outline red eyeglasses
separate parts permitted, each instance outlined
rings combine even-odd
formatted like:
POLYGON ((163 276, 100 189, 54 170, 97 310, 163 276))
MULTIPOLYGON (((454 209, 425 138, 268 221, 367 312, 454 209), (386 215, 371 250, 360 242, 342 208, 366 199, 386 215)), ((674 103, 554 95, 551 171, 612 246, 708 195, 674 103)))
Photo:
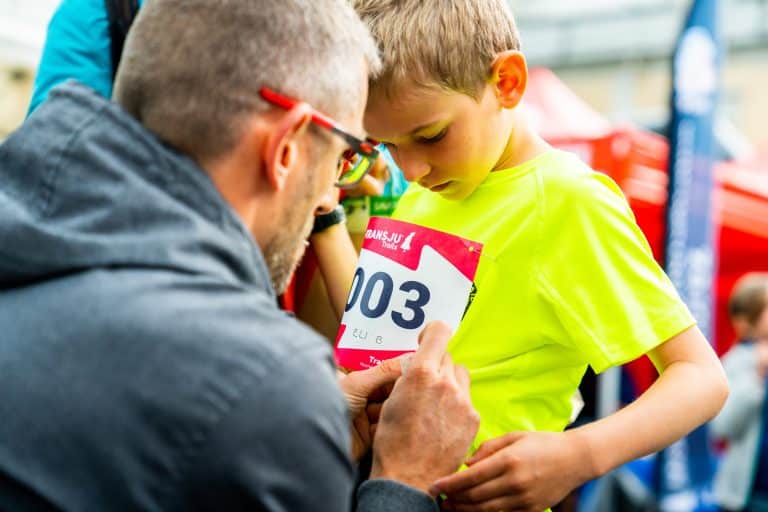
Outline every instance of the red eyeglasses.
MULTIPOLYGON (((345 140, 350 146, 339 160, 337 180, 335 184, 338 188, 347 189, 352 188, 359 184, 370 170, 380 153, 376 148, 377 142, 370 139, 364 140, 358 138, 343 129, 332 119, 313 108, 311 121, 315 124, 331 131, 345 140)), ((282 95, 266 87, 261 87, 260 96, 266 101, 271 104, 287 110, 294 107, 298 101, 282 95)))

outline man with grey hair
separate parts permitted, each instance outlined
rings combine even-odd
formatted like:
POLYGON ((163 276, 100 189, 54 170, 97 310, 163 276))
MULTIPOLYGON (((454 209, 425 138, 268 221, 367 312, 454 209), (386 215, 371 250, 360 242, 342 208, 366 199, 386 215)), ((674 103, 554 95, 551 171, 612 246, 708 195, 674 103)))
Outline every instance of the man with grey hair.
POLYGON ((334 184, 347 185, 362 177, 338 162, 351 146, 360 162, 376 152, 361 136, 368 74, 377 70, 378 58, 370 36, 345 0, 148 0, 131 30, 115 84, 114 104, 73 81, 60 87, 0 149, 0 510, 185 510, 347 511, 351 505, 354 461, 372 444, 371 420, 377 422, 371 479, 357 490, 358 510, 437 510, 430 484, 458 468, 478 427, 478 417, 469 400, 467 373, 444 353, 450 334, 443 324, 428 325, 404 375, 397 359, 363 372, 337 378, 327 342, 275 306, 275 292, 281 291, 302 253, 315 213, 329 211, 335 204, 334 184), (365 413, 371 394, 394 381, 394 388, 378 414, 365 413))

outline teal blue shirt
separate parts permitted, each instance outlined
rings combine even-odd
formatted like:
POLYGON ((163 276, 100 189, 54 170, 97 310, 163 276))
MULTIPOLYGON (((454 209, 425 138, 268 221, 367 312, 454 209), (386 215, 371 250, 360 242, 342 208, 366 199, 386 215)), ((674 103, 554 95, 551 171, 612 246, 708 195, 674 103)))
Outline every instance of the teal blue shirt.
MULTIPOLYGON (((69 79, 75 79, 93 89, 104 97, 111 98, 112 88, 112 68, 110 42, 108 31, 108 18, 103 0, 62 0, 51 20, 48 27, 45 44, 35 80, 32 98, 29 109, 29 113, 35 110, 47 97, 52 88, 69 79)), ((139 5, 143 5, 143 0, 139 0, 139 5)))

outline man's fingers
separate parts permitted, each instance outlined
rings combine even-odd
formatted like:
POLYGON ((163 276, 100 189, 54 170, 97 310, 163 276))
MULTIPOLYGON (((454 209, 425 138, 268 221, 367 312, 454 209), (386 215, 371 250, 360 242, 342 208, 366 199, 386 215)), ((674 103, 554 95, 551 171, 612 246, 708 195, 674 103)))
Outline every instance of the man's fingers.
POLYGON ((346 376, 353 382, 355 391, 368 396, 376 390, 395 381, 401 374, 400 357, 396 358, 384 360, 376 366, 363 370, 352 372, 346 376))
POLYGON ((445 323, 441 321, 435 321, 429 323, 419 335, 419 348, 413 355, 411 360, 410 367, 422 366, 431 367, 436 369, 440 366, 443 356, 446 352, 447 346, 452 334, 449 326, 445 323))
POLYGON ((451 379, 455 379, 455 373, 453 360, 451 356, 447 351, 443 355, 441 360, 440 373, 447 376, 451 379))
POLYGON ((373 424, 378 423, 380 416, 381 410, 383 403, 372 403, 367 406, 366 411, 369 422, 373 424))
POLYGON ((459 385, 460 389, 464 390, 467 393, 469 393, 470 383, 470 376, 468 370, 464 366, 460 365, 454 365, 453 370, 457 384, 459 385))
POLYGON ((370 399, 375 396, 379 390, 395 382, 401 374, 400 361, 397 358, 383 361, 380 365, 364 370, 352 372, 339 378, 339 384, 345 396, 350 412, 354 415, 364 408, 370 399))
POLYGON ((412 353, 408 353, 403 355, 399 357, 400 361, 401 375, 405 375, 410 364, 412 359, 413 355, 412 353))

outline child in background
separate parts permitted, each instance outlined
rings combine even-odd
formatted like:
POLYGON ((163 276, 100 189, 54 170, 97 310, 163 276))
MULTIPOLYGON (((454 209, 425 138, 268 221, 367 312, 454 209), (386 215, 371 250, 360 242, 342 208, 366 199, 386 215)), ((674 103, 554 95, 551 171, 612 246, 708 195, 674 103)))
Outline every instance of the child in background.
POLYGON ((742 277, 736 284, 729 300, 729 313, 738 341, 724 357, 723 362, 731 387, 731 393, 721 413, 712 422, 712 434, 728 440, 728 447, 715 479, 715 493, 718 503, 724 510, 757 512, 768 511, 768 443, 765 402, 766 380, 768 373, 768 273, 753 273, 742 277))
POLYGON ((467 460, 468 469, 436 482, 432 492, 447 494, 446 509, 461 511, 522 510, 539 512, 556 503, 573 488, 628 461, 663 448, 714 416, 723 404, 728 390, 720 363, 662 269, 658 266, 619 188, 607 177, 591 170, 574 156, 552 148, 535 133, 519 107, 526 89, 527 69, 513 19, 505 0, 351 0, 380 45, 385 68, 371 83, 364 124, 371 137, 386 144, 408 181, 413 183, 400 201, 394 217, 483 243, 483 255, 475 280, 477 293, 449 347, 453 359, 471 372, 473 404, 483 416, 473 455, 467 460), (588 364, 598 372, 648 354, 661 374, 656 383, 635 402, 608 418, 562 433, 571 413, 571 399, 588 364))

